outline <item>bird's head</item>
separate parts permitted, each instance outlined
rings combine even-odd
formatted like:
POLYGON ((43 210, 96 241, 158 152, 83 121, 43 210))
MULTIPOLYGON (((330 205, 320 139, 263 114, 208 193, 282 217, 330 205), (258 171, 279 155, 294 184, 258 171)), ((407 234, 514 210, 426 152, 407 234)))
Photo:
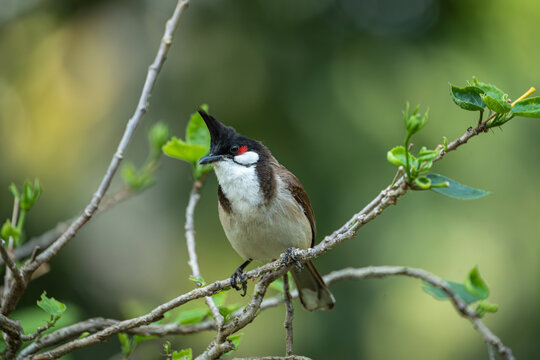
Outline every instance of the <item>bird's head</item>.
POLYGON ((268 150, 260 142, 243 136, 239 134, 231 127, 226 126, 207 113, 203 110, 199 108, 198 112, 202 117, 206 124, 210 133, 211 139, 210 153, 199 160, 199 164, 217 164, 224 161, 231 162, 242 166, 249 167, 257 164, 262 159, 268 156, 268 150))

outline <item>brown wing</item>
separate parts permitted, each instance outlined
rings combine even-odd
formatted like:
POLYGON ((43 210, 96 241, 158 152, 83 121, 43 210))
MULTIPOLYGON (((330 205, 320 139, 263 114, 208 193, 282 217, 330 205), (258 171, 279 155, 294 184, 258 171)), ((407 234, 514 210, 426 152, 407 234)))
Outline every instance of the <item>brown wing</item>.
POLYGON ((312 238, 311 247, 313 247, 315 242, 316 231, 316 227, 314 213, 308 196, 304 188, 301 183, 296 176, 289 171, 283 166, 279 163, 278 173, 287 186, 294 198, 301 206, 310 224, 312 232, 312 238))

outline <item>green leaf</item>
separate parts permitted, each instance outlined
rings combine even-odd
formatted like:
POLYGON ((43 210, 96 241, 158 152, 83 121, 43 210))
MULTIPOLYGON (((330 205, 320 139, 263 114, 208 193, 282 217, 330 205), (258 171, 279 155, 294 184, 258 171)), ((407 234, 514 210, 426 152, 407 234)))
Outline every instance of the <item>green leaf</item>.
POLYGON ((483 101, 488 108, 500 114, 508 113, 512 108, 511 104, 508 101, 508 95, 501 90, 495 86, 491 84, 479 82, 477 79, 473 79, 473 84, 471 85, 482 91, 480 95, 483 101))
POLYGON ((284 293, 284 287, 283 278, 278 278, 272 282, 269 286, 271 288, 281 293, 284 293))
POLYGON ((165 144, 169 138, 169 128, 165 123, 161 122, 156 122, 150 129, 148 133, 148 138, 150 149, 151 154, 161 154, 161 149, 165 144))
POLYGON ((192 349, 190 348, 186 349, 184 349, 180 351, 174 351, 171 355, 172 360, 192 360, 192 349))
POLYGON ((210 148, 210 134, 208 129, 201 115, 197 111, 197 113, 192 114, 187 126, 186 131, 186 142, 190 144, 195 144, 204 146, 208 151, 210 148))
POLYGON ((477 267, 474 267, 469 273, 465 280, 464 285, 467 291, 479 299, 486 299, 489 295, 489 289, 487 285, 480 275, 477 267))
POLYGON ((234 347, 234 350, 232 350, 224 354, 224 356, 226 356, 237 350, 242 337, 243 337, 244 334, 242 333, 238 333, 238 334, 231 336, 227 337, 227 340, 229 340, 233 343, 234 347))
POLYGON ((186 310, 182 311, 177 317, 175 322, 182 325, 193 324, 199 323, 205 319, 210 313, 209 309, 205 308, 193 308, 195 309, 186 310))
POLYGON ((439 174, 428 174, 427 176, 431 181, 431 190, 435 191, 443 195, 454 198, 459 199, 467 200, 480 198, 486 196, 491 193, 480 189, 473 188, 462 184, 456 181, 439 174), (440 187, 446 183, 449 185, 445 187, 440 187))
MULTIPOLYGON (((462 284, 450 281, 446 281, 452 291, 467 304, 471 304, 479 300, 481 300, 466 290, 465 286, 462 284)), ((449 295, 440 288, 434 286, 427 282, 423 282, 422 290, 439 300, 445 300, 449 298, 449 295)))
POLYGON ((217 307, 224 306, 228 293, 227 291, 222 291, 218 293, 211 296, 214 302, 217 307))
POLYGON ((188 279, 191 281, 195 282, 197 285, 197 286, 201 287, 206 285, 205 281, 202 277, 198 276, 192 276, 188 279))
POLYGON ((534 97, 521 100, 515 103, 512 109, 513 114, 526 117, 536 118, 540 118, 540 97, 534 97))
POLYGON ((66 310, 66 305, 58 301, 53 298, 48 298, 45 291, 41 294, 41 299, 37 301, 37 305, 43 310, 50 315, 51 315, 51 319, 50 323, 54 324, 62 315, 66 310))
POLYGON ((440 154, 440 150, 428 150, 424 145, 419 152, 417 156, 417 159, 419 163, 432 161, 440 154))
POLYGON ((23 185, 22 192, 19 193, 15 185, 11 183, 10 189, 14 196, 19 199, 20 203, 20 208, 25 211, 29 210, 39 198, 42 192, 42 188, 40 184, 38 179, 35 179, 33 184, 28 180, 25 181, 23 185))
POLYGON ((171 157, 180 159, 195 164, 202 157, 208 153, 208 147, 202 145, 196 144, 191 144, 187 143, 180 139, 174 137, 166 143, 162 148, 163 152, 167 155, 171 157))
POLYGON ((409 136, 413 135, 421 130, 427 122, 429 113, 429 109, 422 115, 418 114, 419 106, 420 105, 416 106, 412 113, 410 113, 410 106, 407 102, 406 108, 403 112, 404 120, 405 127, 409 136))
POLYGON ((0 231, 0 237, 6 240, 10 238, 11 237, 13 237, 16 243, 21 234, 21 231, 11 224, 11 222, 8 218, 3 225, 0 231))
POLYGON ((205 174, 212 169, 212 165, 210 164, 203 164, 203 165, 196 163, 194 169, 194 175, 196 179, 199 179, 205 174))
POLYGON ((397 146, 390 150, 387 154, 387 159, 390 163, 395 165, 396 166, 401 166, 405 167, 406 165, 406 155, 405 148, 402 146, 397 146))
POLYGON ((122 178, 124 182, 130 189, 135 190, 141 190, 154 184, 155 180, 151 173, 144 170, 140 170, 135 167, 132 163, 125 163, 123 167, 121 172, 122 178))
POLYGON ((486 105, 482 100, 481 95, 481 90, 476 87, 472 86, 467 86, 463 88, 460 88, 450 84, 450 92, 453 100, 457 105, 463 109, 470 111, 483 111, 486 105))
POLYGON ((133 349, 132 344, 132 342, 128 335, 124 333, 119 333, 118 336, 121 347, 122 352, 125 359, 129 358, 130 355, 133 349))
POLYGON ((11 185, 10 183, 9 189, 12 193, 14 197, 15 198, 20 200, 20 195, 16 186, 13 182, 11 185))
POLYGON ((133 339, 134 344, 138 344, 145 341, 159 338, 159 336, 155 335, 146 336, 142 335, 135 335, 134 334, 133 339))

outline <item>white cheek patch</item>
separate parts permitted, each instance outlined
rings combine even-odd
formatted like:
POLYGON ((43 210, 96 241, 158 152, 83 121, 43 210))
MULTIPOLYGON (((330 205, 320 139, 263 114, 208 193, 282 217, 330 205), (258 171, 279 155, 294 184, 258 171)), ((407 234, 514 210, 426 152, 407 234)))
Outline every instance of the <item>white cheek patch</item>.
POLYGON ((255 152, 252 151, 248 151, 240 155, 238 155, 234 157, 234 161, 240 164, 247 166, 255 164, 259 159, 259 155, 255 152))

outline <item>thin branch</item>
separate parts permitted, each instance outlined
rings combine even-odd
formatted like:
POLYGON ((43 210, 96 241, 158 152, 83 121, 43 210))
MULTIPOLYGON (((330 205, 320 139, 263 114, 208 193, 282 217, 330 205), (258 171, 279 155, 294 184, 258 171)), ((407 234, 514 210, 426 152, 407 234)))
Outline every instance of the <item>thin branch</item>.
POLYGON ((24 286, 24 283, 21 272, 8 252, 5 246, 6 244, 4 240, 0 238, 0 255, 5 263, 9 269, 9 270, 13 276, 15 282, 19 283, 20 286, 24 286))
POLYGON ((292 298, 290 293, 290 289, 288 276, 287 272, 283 277, 283 281, 284 299, 286 306, 286 315, 284 323, 284 326, 286 330, 286 355, 289 356, 293 354, 293 348, 292 350, 293 342, 293 328, 292 326, 294 310, 293 311, 292 298))
POLYGON ((304 356, 292 355, 290 356, 281 357, 279 356, 270 356, 258 357, 238 358, 232 358, 229 360, 312 360, 309 358, 304 356))
MULTIPOLYGON (((196 180, 193 185, 186 211, 185 236, 186 238, 189 259, 188 263, 192 271, 192 276, 198 277, 202 277, 197 260, 197 254, 195 248, 194 212, 197 204, 200 198, 200 190, 203 184, 201 180, 196 180)), ((215 320, 218 331, 222 328, 224 320, 211 296, 205 297, 205 301, 210 310, 212 315, 215 320)))
MULTIPOLYGON (((67 327, 62 328, 50 334, 44 336, 23 349, 16 358, 23 359, 41 350, 61 343, 68 340, 78 337, 85 332, 94 333, 110 326, 120 323, 119 320, 100 318, 92 318, 67 327)), ((124 331, 132 335, 153 336, 163 337, 170 335, 185 335, 199 333, 204 331, 215 330, 215 325, 213 321, 206 321, 198 324, 186 325, 180 325, 175 323, 167 324, 153 324, 139 327, 124 331)))

